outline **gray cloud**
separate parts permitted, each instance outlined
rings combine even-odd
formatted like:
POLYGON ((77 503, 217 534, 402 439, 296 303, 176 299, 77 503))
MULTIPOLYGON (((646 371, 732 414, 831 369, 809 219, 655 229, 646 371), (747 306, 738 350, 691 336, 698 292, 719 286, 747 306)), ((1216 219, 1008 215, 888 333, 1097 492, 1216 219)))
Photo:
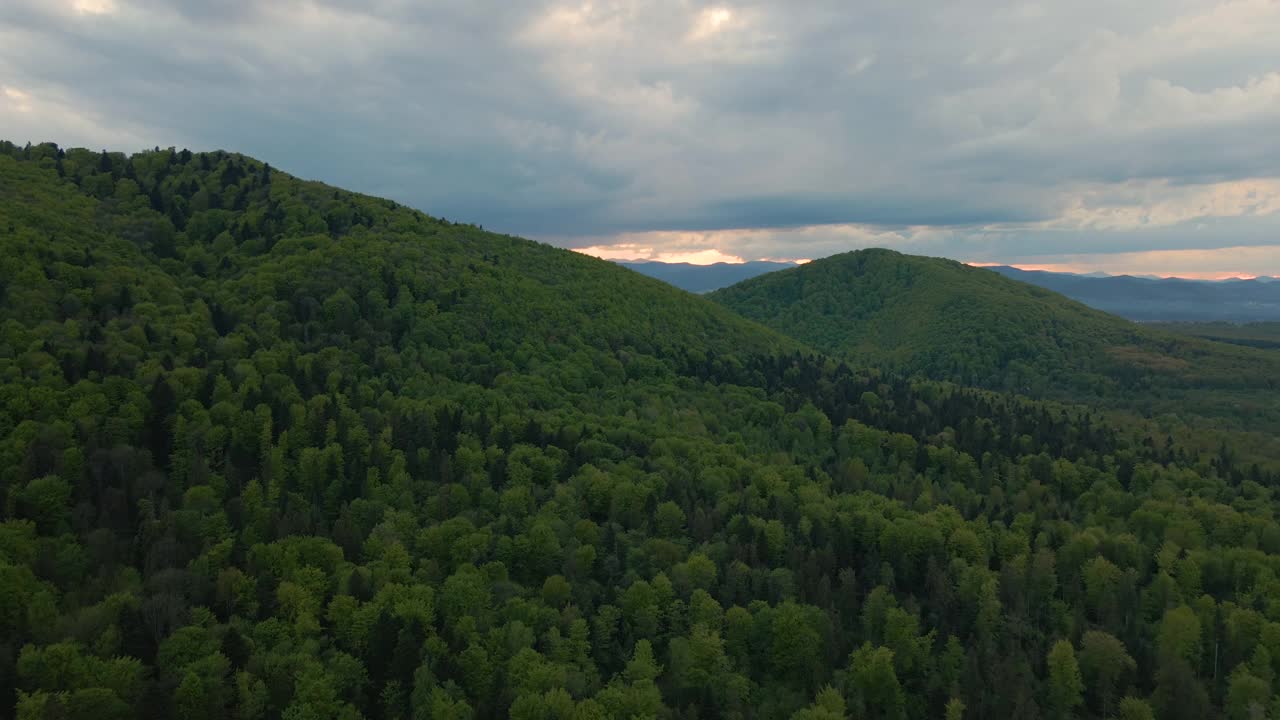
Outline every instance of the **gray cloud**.
POLYGON ((397 199, 432 213, 571 246, 644 238, 650 244, 722 243, 721 250, 773 257, 805 257, 874 242, 976 260, 1278 243, 1274 213, 1280 210, 1280 55, 1280 6, 1269 0, 1036 3, 1008 2, 864 2, 752 0, 707 4, 682 0, 569 2, 285 0, 11 0, 0 9, 0 128, 13 139, 133 149, 157 144, 242 150, 301 175, 397 199))

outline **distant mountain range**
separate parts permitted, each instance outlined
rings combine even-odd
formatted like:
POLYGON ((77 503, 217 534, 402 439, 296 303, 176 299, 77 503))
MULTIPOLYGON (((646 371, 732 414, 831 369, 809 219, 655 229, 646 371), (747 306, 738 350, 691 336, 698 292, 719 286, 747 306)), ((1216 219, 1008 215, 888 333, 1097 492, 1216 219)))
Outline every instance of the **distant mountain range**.
POLYGON ((1005 266, 987 268, 1008 277, 1055 291, 1092 307, 1137 321, 1208 321, 1251 322, 1280 320, 1280 284, 1274 277, 1212 281, 1154 277, 1082 275, 1026 270, 1005 266))
MULTIPOLYGON (((1148 322, 1252 322, 1280 320, 1280 279, 1273 277, 1213 281, 1151 276, 1109 275, 1101 272, 1078 274, 1023 270, 1008 265, 985 268, 1005 276, 1054 291, 1097 309, 1137 321, 1148 322)), ((736 264, 722 263, 707 265, 646 261, 619 263, 641 273, 695 293, 711 292, 771 272, 795 267, 794 263, 759 261, 736 264)))
POLYGON ((696 265, 688 263, 668 263, 653 261, 619 262, 620 264, 648 276, 653 277, 690 292, 703 293, 719 289, 770 272, 795 267, 794 263, 785 262, 755 261, 743 263, 718 263, 707 265, 696 265))

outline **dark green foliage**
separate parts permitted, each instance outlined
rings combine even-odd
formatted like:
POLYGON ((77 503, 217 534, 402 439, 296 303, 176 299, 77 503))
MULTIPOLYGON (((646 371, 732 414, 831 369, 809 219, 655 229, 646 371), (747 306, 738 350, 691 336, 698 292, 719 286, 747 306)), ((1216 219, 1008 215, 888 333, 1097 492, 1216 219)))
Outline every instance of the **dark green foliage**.
POLYGON ((18 717, 379 718, 841 718, 987 718, 1256 712, 1270 692, 1280 654, 1280 535, 1270 470, 1243 466, 1230 443, 1203 457, 1085 410, 850 368, 702 300, 592 258, 429 218, 395 204, 301 181, 236 154, 158 151, 133 155, 0 145, 0 712, 18 717))
POLYGON ((1172 333, 1192 336, 1220 342, 1272 350, 1280 350, 1280 322, 1258 322, 1238 324, 1223 322, 1168 322, 1164 323, 1148 323, 1149 327, 1172 333))

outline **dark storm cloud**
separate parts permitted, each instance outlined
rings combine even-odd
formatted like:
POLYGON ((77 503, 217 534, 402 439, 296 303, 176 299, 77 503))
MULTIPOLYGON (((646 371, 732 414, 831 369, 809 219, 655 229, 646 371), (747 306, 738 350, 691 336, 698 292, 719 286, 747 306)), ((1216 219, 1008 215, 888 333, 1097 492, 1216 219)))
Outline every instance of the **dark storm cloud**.
POLYGON ((1046 214, 1027 204, 1002 203, 990 198, 966 199, 936 194, 914 197, 884 192, 845 196, 816 193, 792 196, 745 196, 706 204, 697 208, 696 214, 652 221, 653 229, 706 231, 719 229, 760 227, 785 228, 856 223, 896 229, 917 226, 960 227, 1003 222, 1030 222, 1046 219, 1046 214))
POLYGON ((652 245, 674 241, 673 231, 696 232, 700 242, 772 257, 801 257, 869 241, 975 259, 1188 247, 1227 247, 1271 238, 1280 191, 1280 55, 1280 6, 1271 1, 1018 3, 778 2, 434 2, 330 0, 12 0, 0 9, 0 124, 6 137, 127 149, 169 144, 241 150, 302 175, 399 200, 439 215, 575 246, 652 233, 652 245))

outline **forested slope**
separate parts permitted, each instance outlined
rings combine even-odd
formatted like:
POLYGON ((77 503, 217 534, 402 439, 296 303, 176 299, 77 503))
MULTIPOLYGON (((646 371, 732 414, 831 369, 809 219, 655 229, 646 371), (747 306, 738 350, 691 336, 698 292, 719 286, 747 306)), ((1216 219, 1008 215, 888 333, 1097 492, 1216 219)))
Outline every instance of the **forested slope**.
POLYGON ((1241 462, 1230 446, 1205 456, 1114 426, 1087 412, 866 370, 854 371, 710 303, 604 262, 438 220, 388 202, 297 180, 240 155, 160 151, 124 156, 0 144, 0 712, 23 718, 830 718, 1243 717, 1274 706, 1272 684, 1280 665, 1280 537, 1272 472, 1241 462))
POLYGON ((877 248, 837 255, 791 269, 754 278, 709 295, 716 301, 818 348, 858 362, 970 385, 1139 411, 1145 415, 1199 415, 1236 430, 1280 430, 1280 356, 1148 328, 1090 308, 1050 291, 950 260, 905 255, 877 248))
POLYGON ((1267 350, 1280 350, 1280 322, 1233 323, 1223 322, 1168 322, 1166 323, 1149 323, 1150 327, 1175 334, 1188 335, 1225 343, 1235 344, 1267 350))

